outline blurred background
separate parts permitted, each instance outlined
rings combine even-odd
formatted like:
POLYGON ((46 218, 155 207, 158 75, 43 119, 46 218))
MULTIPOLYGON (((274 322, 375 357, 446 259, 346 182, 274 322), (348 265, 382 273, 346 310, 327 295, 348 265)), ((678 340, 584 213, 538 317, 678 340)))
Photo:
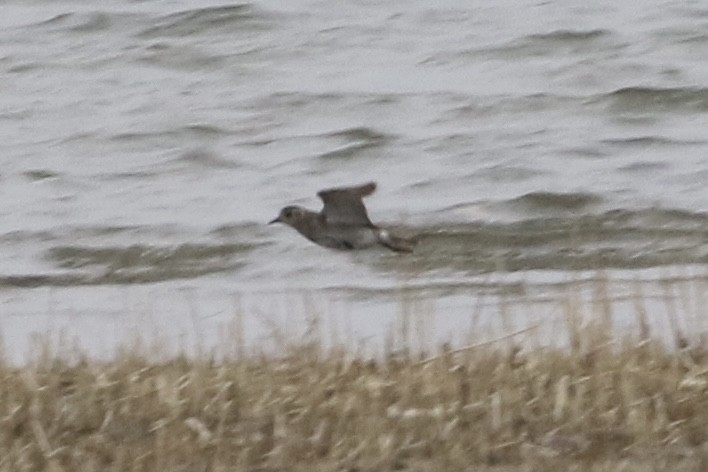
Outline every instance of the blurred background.
POLYGON ((466 334, 501 326, 503 333, 543 325, 553 341, 553 317, 571 296, 592 306, 611 307, 616 324, 630 327, 643 310, 657 326, 682 322, 671 314, 679 310, 703 323, 708 279, 708 10, 706 2, 643 0, 638 3, 505 0, 492 2, 444 1, 264 1, 250 4, 184 0, 110 1, 4 1, 0 25, 0 320, 6 353, 14 358, 32 351, 33 335, 50 332, 99 356, 108 354, 129 335, 153 333, 170 339, 182 350, 233 342, 233 332, 257 348, 276 331, 288 339, 307 335, 314 315, 330 340, 364 346, 424 334, 428 342, 464 344, 466 334), (319 209, 318 189, 377 181, 380 189, 366 201, 372 220, 406 235, 422 235, 415 253, 406 256, 379 251, 340 253, 315 246, 288 228, 264 225, 287 203, 319 209))

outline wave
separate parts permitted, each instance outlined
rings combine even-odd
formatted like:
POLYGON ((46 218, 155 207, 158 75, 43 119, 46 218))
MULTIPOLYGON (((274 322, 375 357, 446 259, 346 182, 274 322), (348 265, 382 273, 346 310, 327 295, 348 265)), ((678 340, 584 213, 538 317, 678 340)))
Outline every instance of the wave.
POLYGON ((544 192, 532 192, 509 201, 508 204, 519 208, 525 209, 529 208, 547 210, 564 210, 579 211, 587 208, 602 201, 601 197, 597 195, 588 193, 566 193, 544 192))
POLYGON ((215 31, 236 32, 246 29, 266 29, 269 24, 267 16, 249 4, 235 4, 237 5, 218 6, 193 9, 167 15, 153 20, 153 25, 141 32, 139 36, 144 37, 185 36, 196 35, 215 31))
POLYGON ((94 247, 77 245, 51 247, 46 254, 46 258, 56 267, 50 274, 0 275, 0 286, 25 287, 48 286, 144 284, 181 279, 190 279, 225 271, 233 271, 244 265, 243 256, 252 249, 253 245, 236 243, 224 244, 200 244, 187 243, 174 246, 139 245, 94 247))
MULTIPOLYGON (((543 270, 577 271, 615 269, 644 269, 666 266, 708 265, 708 241, 705 237, 708 226, 708 214, 652 208, 638 211, 614 210, 596 214, 565 215, 556 217, 538 217, 512 223, 489 223, 481 222, 429 228, 421 232, 421 241, 411 257, 395 261, 399 270, 413 271, 450 270, 474 273, 543 270)), ((520 201, 554 205, 565 200, 552 196, 534 196, 520 201)), ((382 261, 383 267, 390 267, 390 262, 382 261)), ((585 204, 581 197, 577 204, 585 204)))
POLYGON ((375 129, 367 127, 356 127, 334 132, 323 135, 324 138, 332 138, 338 141, 344 141, 345 144, 334 149, 320 154, 318 157, 328 159, 338 159, 355 157, 365 151, 384 146, 391 141, 393 137, 375 129))
MULTIPOLYGON (((548 192, 536 192, 495 204, 506 205, 528 216, 521 220, 510 222, 479 221, 412 227, 392 227, 392 231, 408 236, 417 235, 419 243, 412 255, 401 257, 382 253, 376 257, 354 254, 355 260, 391 274, 450 272, 475 274, 516 271, 578 271, 616 269, 647 269, 659 267, 708 266, 708 213, 656 208, 633 210, 622 209, 599 211, 603 199, 593 194, 556 194, 548 192)), ((108 227, 72 228, 59 232, 14 232, 0 235, 0 239, 10 250, 15 246, 39 251, 46 269, 22 274, 0 272, 0 287, 149 284, 173 280, 193 279, 221 273, 236 273, 262 261, 268 254, 253 255, 256 248, 277 243, 263 225, 251 224, 215 228, 201 236, 206 241, 198 243, 179 241, 189 237, 184 229, 169 227, 108 227), (121 244, 137 238, 153 240, 144 244, 121 244)))
POLYGON ((614 111, 647 114, 658 112, 708 112, 708 88, 684 87, 670 87, 666 88, 635 86, 616 89, 611 92, 594 97, 588 100, 592 103, 606 104, 614 111))
POLYGON ((421 61, 421 64, 447 64, 470 60, 476 61, 482 58, 489 60, 502 59, 521 59, 529 57, 548 56, 571 53, 585 53, 604 50, 610 48, 622 47, 621 43, 612 43, 615 39, 612 31, 603 29, 579 30, 571 30, 563 29, 547 33, 533 34, 519 37, 500 45, 492 45, 477 47, 467 47, 459 50, 446 52, 437 52, 421 61))

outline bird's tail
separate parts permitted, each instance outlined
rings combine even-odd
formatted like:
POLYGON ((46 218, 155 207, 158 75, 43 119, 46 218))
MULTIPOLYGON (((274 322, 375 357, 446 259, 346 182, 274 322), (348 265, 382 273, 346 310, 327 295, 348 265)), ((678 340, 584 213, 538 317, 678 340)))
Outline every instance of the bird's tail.
POLYGON ((404 238, 393 235, 386 230, 380 229, 378 235, 379 242, 384 246, 393 251, 397 252, 408 253, 412 252, 415 246, 418 242, 416 238, 404 238))

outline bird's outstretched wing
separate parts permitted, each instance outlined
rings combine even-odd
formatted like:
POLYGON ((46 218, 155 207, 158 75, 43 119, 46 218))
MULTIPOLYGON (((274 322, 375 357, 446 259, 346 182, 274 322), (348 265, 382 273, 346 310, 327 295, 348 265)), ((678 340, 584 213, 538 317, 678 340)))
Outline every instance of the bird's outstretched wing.
POLYGON ((359 186, 328 189, 323 190, 317 193, 324 203, 324 207, 322 213, 328 224, 358 225, 373 226, 367 214, 362 198, 369 195, 375 191, 376 187, 376 183, 370 182, 359 186))

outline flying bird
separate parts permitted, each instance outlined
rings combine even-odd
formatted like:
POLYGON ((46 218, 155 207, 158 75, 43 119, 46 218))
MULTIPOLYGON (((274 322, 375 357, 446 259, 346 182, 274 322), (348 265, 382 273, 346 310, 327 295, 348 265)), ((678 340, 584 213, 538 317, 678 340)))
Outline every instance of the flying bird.
POLYGON ((316 195, 324 202, 324 207, 319 213, 297 206, 285 206, 269 224, 282 223, 292 227, 309 240, 321 246, 343 250, 358 250, 380 245, 393 251, 407 253, 412 252, 416 243, 416 239, 398 237, 372 223, 368 215, 362 199, 376 191, 376 182, 371 182, 358 186, 327 189, 319 191, 316 195))

